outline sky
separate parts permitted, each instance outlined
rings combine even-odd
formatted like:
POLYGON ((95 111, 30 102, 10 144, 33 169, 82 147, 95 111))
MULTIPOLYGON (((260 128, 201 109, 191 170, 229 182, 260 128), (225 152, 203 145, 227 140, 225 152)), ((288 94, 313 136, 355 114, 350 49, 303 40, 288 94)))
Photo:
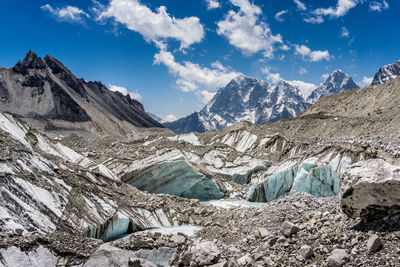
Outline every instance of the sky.
POLYGON ((173 120, 199 110, 212 98, 216 91, 239 74, 258 78, 274 83, 282 79, 298 86, 305 96, 324 81, 329 73, 339 68, 349 75, 361 86, 369 85, 374 75, 380 67, 400 60, 400 1, 394 0, 175 0, 0 0, 0 19, 2 24, 0 48, 0 67, 10 68, 23 58, 28 51, 32 50, 42 57, 48 54, 58 59, 78 77, 93 81, 100 81, 110 89, 127 94, 143 103, 146 110, 166 120, 173 120))

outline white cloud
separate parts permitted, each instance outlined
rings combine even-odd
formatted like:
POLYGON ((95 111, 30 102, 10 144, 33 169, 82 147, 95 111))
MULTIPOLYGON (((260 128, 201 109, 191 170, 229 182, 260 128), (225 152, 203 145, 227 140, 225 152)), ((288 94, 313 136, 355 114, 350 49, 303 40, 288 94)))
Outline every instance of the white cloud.
POLYGON ((323 8, 319 8, 314 11, 313 13, 317 15, 320 15, 329 16, 332 18, 336 18, 344 16, 349 10, 353 8, 358 4, 359 0, 338 0, 336 7, 323 8))
POLYGON ((371 11, 373 11, 380 12, 385 9, 388 9, 389 7, 389 3, 388 5, 387 1, 383 0, 382 2, 374 1, 372 1, 369 5, 370 12, 371 11))
POLYGON ((137 92, 129 92, 126 87, 120 86, 109 84, 109 90, 113 91, 114 92, 120 92, 123 96, 129 95, 131 99, 134 99, 140 101, 143 99, 141 95, 137 92))
POLYGON ((292 80, 290 81, 283 79, 279 73, 272 73, 270 68, 269 67, 265 67, 260 70, 266 75, 267 82, 268 81, 275 84, 283 80, 287 82, 293 86, 298 87, 303 98, 307 98, 311 93, 311 92, 317 88, 316 84, 310 83, 309 83, 297 80, 292 80))
POLYGON ((306 69, 302 67, 299 69, 299 74, 304 74, 308 73, 307 69, 306 69))
POLYGON ((330 74, 328 73, 324 73, 326 74, 322 74, 321 78, 324 80, 327 80, 329 78, 330 74))
POLYGON ((246 55, 251 55, 260 51, 262 51, 265 57, 272 58, 274 50, 274 43, 282 43, 282 38, 280 34, 274 35, 271 32, 269 25, 259 20, 260 15, 262 15, 262 10, 257 6, 249 2, 249 0, 229 0, 233 5, 239 8, 238 12, 231 10, 226 14, 225 18, 217 23, 217 33, 224 36, 228 39, 230 44, 238 48, 246 55))
POLYGON ((325 60, 329 61, 330 59, 330 55, 328 51, 326 49, 325 51, 317 50, 313 51, 308 47, 304 45, 298 46, 300 45, 295 45, 296 53, 297 54, 301 55, 303 59, 308 59, 309 61, 316 62, 318 61, 325 60))
POLYGON ((165 6, 161 6, 154 12, 149 8, 138 1, 140 0, 111 0, 109 5, 101 14, 98 18, 98 20, 109 18, 113 18, 118 22, 125 25, 129 29, 139 33, 144 37, 146 41, 151 41, 158 42, 165 39, 171 38, 180 42, 182 49, 186 48, 195 43, 199 42, 203 39, 204 35, 203 27, 198 17, 188 17, 181 19, 176 18, 169 15, 165 6))
POLYGON ((368 77, 364 76, 361 82, 360 82, 362 86, 367 86, 371 85, 372 81, 373 81, 373 77, 368 77))
POLYGON ((305 22, 313 24, 320 24, 324 22, 324 18, 323 20, 322 16, 314 16, 316 17, 304 18, 304 20, 305 22))
POLYGON ((301 95, 305 98, 307 98, 317 87, 315 84, 311 83, 309 83, 297 80, 294 80, 290 81, 286 81, 290 84, 299 88, 301 95))
POLYGON ((286 51, 290 50, 290 47, 285 44, 284 44, 279 47, 279 48, 284 51, 286 51))
POLYGON ((284 20, 285 19, 281 17, 286 14, 287 12, 288 14, 288 10, 283 10, 275 14, 275 19, 278 21, 283 22, 284 20))
POLYGON ((173 114, 168 114, 162 121, 162 123, 169 122, 171 122, 177 120, 177 117, 173 114))
POLYGON ((207 8, 208 10, 215 9, 220 7, 220 2, 219 4, 218 0, 206 0, 207 4, 207 8))
POLYGON ((207 103, 215 96, 216 92, 210 92, 206 90, 201 90, 199 91, 198 92, 198 93, 201 97, 201 101, 205 104, 207 103))
POLYGON ((305 5, 305 4, 298 0, 293 0, 293 1, 296 5, 299 10, 305 11, 307 9, 305 5))
POLYGON ((261 69, 261 72, 265 74, 266 76, 267 81, 268 81, 275 84, 276 83, 277 83, 284 79, 281 77, 279 73, 273 73, 271 72, 271 68, 267 67, 265 67, 261 69))
POLYGON ((165 48, 161 48, 159 53, 154 56, 154 64, 163 64, 168 67, 170 73, 178 77, 176 82, 178 86, 182 91, 186 92, 197 91, 204 98, 207 94, 204 92, 200 92, 206 89, 209 91, 215 91, 219 88, 225 85, 241 73, 234 71, 229 68, 224 66, 218 61, 211 64, 211 68, 204 67, 185 60, 183 63, 176 62, 175 58, 172 53, 168 52, 165 48))
POLYGON ((349 33, 350 34, 347 28, 346 27, 342 27, 341 34, 341 36, 346 38, 349 37, 349 33))
POLYGON ((83 22, 83 17, 90 17, 87 13, 77 7, 71 6, 67 6, 63 8, 54 8, 49 4, 48 4, 41 6, 42 11, 43 10, 47 10, 48 11, 59 19, 63 21, 82 22, 83 22))

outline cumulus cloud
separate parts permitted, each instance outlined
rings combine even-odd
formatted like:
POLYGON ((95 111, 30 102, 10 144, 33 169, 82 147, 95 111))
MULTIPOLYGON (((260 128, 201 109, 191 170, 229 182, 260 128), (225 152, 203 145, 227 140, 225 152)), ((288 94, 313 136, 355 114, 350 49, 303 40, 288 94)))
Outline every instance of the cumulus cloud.
POLYGON ((369 5, 370 12, 371 11, 373 11, 380 12, 385 9, 388 9, 389 7, 389 3, 388 5, 387 1, 383 0, 382 2, 374 1, 372 1, 369 5))
POLYGON ((290 50, 290 47, 285 44, 284 44, 279 47, 279 48, 284 51, 286 51, 290 50))
POLYGON ((348 38, 350 33, 349 32, 347 28, 346 27, 342 27, 341 34, 342 37, 348 38))
POLYGON ((113 18, 118 22, 125 25, 130 30, 140 33, 146 41, 151 41, 158 42, 170 38, 179 41, 181 45, 181 49, 184 49, 195 43, 200 42, 204 36, 204 29, 198 17, 187 17, 181 19, 169 16, 166 6, 161 6, 154 12, 149 8, 138 1, 140 0, 111 0, 108 6, 103 10, 98 18, 98 20, 109 18, 113 18))
POLYGON ((177 117, 173 114, 168 114, 162 121, 162 123, 169 122, 171 122, 177 120, 177 117))
POLYGON ((307 69, 306 69, 302 67, 299 69, 299 74, 304 74, 308 73, 307 69))
POLYGON ((297 80, 291 80, 293 81, 288 81, 288 83, 299 88, 300 92, 304 99, 306 99, 317 87, 315 84, 311 83, 309 83, 297 80))
POLYGON ((86 12, 79 8, 74 6, 68 6, 61 8, 53 8, 50 4, 46 4, 42 6, 41 7, 42 10, 46 10, 56 17, 60 20, 62 21, 77 22, 83 22, 83 18, 85 17, 89 18, 90 17, 86 12))
POLYGON ((327 80, 329 78, 330 74, 328 73, 324 73, 326 74, 322 74, 321 78, 324 80, 327 80))
POLYGON ((367 77, 365 75, 360 83, 362 86, 367 86, 371 85, 372 81, 373 81, 373 77, 367 77))
POLYGON ((207 5, 207 9, 209 10, 219 8, 220 6, 220 2, 219 4, 218 0, 206 0, 207 5))
POLYGON ((288 10, 283 10, 275 14, 275 19, 278 21, 283 22, 284 20, 283 16, 287 13, 288 13, 288 10))
POLYGON ((129 92, 126 87, 120 86, 109 84, 109 90, 113 91, 114 92, 118 92, 125 96, 128 95, 129 95, 131 99, 134 99, 140 101, 143 99, 141 95, 137 92, 129 92))
POLYGON ((182 91, 187 92, 195 91, 204 99, 210 96, 210 93, 225 85, 241 73, 234 71, 229 68, 224 66, 218 61, 213 63, 210 68, 200 66, 200 65, 185 60, 183 63, 177 62, 173 54, 166 50, 166 48, 161 48, 159 53, 155 54, 153 63, 157 65, 164 64, 169 70, 169 72, 178 78, 176 82, 178 86, 182 91))
POLYGON ((311 16, 313 17, 305 18, 304 17, 304 21, 311 24, 320 24, 324 22, 324 18, 323 20, 322 16, 311 16))
POLYGON ((207 103, 215 96, 216 92, 212 92, 205 90, 200 90, 199 92, 198 90, 198 94, 201 98, 199 99, 205 104, 207 103))
POLYGON ((323 8, 319 8, 314 11, 315 14, 318 15, 330 16, 332 18, 338 18, 344 16, 348 11, 356 6, 358 2, 361 2, 358 0, 338 0, 336 7, 323 8))
POLYGON ((304 45, 298 46, 300 45, 296 45, 295 48, 296 50, 296 54, 301 55, 303 59, 308 60, 314 62, 325 60, 329 61, 330 59, 330 55, 328 51, 326 50, 323 51, 319 50, 312 51, 310 48, 304 45))
POLYGON ((285 81, 295 87, 299 88, 300 92, 303 97, 303 98, 307 98, 317 87, 314 83, 309 83, 297 80, 287 80, 283 79, 279 73, 273 73, 269 67, 265 67, 260 70, 266 75, 267 82, 268 81, 275 84, 281 81, 281 80, 285 81))
POLYGON ((274 44, 278 43, 282 43, 282 39, 281 34, 273 35, 269 26, 269 25, 259 20, 259 18, 262 14, 262 9, 248 1, 250 0, 230 0, 231 4, 232 4, 240 9, 238 11, 230 10, 225 16, 225 18, 217 23, 217 33, 227 38, 230 44, 241 50, 244 55, 251 55, 256 53, 262 51, 265 57, 272 58, 274 50, 274 44))
POLYGON ((305 4, 298 0, 294 0, 292 1, 296 4, 297 8, 298 9, 304 11, 307 9, 305 5, 305 4))
POLYGON ((283 80, 283 79, 279 73, 275 73, 271 72, 271 68, 269 67, 265 67, 261 69, 261 72, 265 74, 267 76, 265 76, 267 80, 268 81, 275 84, 276 83, 281 82, 279 81, 283 80))

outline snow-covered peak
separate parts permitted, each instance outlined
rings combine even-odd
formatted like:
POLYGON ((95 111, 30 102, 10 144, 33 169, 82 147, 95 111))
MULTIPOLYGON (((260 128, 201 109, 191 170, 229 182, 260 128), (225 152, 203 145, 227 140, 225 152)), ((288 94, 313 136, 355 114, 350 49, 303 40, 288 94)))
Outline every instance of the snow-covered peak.
POLYGON ((389 81, 394 79, 398 77, 400 77, 400 60, 395 63, 384 66, 381 68, 379 70, 375 75, 371 85, 375 85, 382 84, 389 81))
POLYGON ((307 103, 314 103, 324 96, 329 95, 336 94, 342 91, 351 89, 360 88, 353 80, 350 76, 339 69, 338 69, 331 73, 325 82, 319 87, 314 90, 307 99, 307 103))

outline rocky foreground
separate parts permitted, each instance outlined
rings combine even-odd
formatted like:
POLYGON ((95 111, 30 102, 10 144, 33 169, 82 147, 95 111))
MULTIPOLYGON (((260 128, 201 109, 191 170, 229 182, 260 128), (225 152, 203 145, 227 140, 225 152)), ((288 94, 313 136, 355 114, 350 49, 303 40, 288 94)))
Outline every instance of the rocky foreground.
POLYGON ((92 140, 75 135, 50 137, 30 127, 16 116, 0 112, 0 266, 398 266, 400 227, 399 199, 400 191, 400 136, 398 120, 399 79, 386 84, 347 92, 323 99, 299 117, 259 127, 243 122, 214 133, 174 135, 166 131, 150 130, 130 139, 109 136, 92 140), (331 109, 345 94, 350 101, 345 103, 346 111, 331 109), (382 106, 378 108, 366 104, 372 97, 382 106), (371 127, 357 127, 357 121, 368 123, 371 127))

